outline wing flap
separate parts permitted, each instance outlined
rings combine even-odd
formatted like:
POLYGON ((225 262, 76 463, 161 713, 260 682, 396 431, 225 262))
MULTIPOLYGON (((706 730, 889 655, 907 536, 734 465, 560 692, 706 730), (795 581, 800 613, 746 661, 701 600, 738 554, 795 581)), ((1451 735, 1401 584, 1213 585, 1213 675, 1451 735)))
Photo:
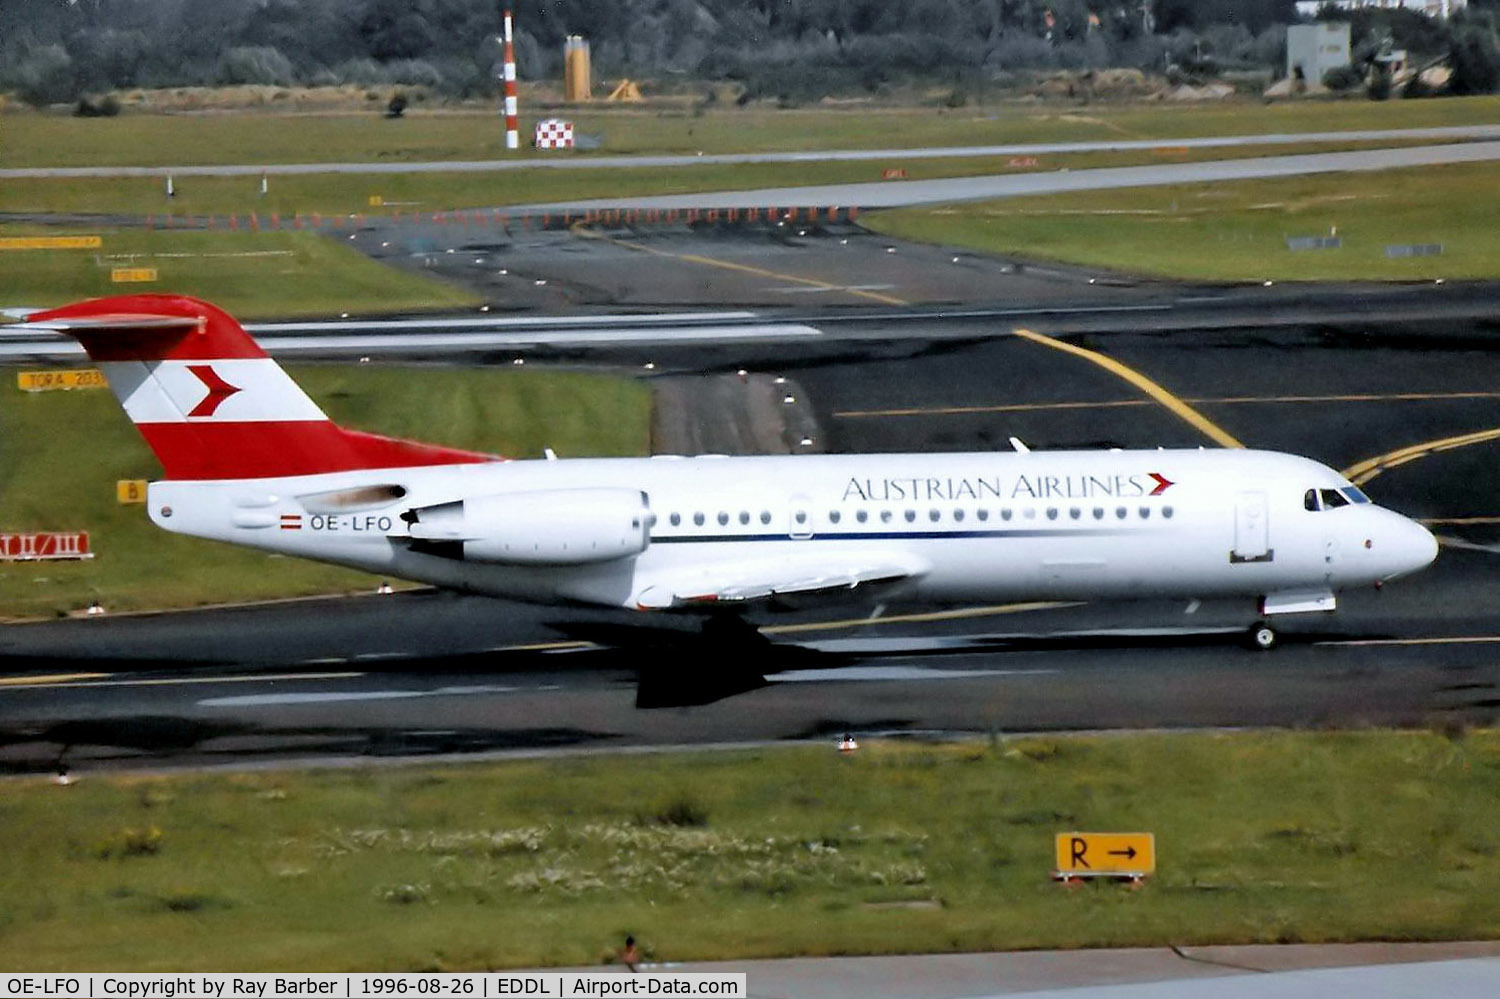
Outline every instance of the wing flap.
POLYGON ((635 602, 640 609, 703 609, 792 600, 836 599, 860 590, 903 585, 924 575, 928 566, 908 556, 878 553, 855 561, 814 558, 769 560, 761 562, 726 562, 666 571, 647 579, 637 592, 635 602))

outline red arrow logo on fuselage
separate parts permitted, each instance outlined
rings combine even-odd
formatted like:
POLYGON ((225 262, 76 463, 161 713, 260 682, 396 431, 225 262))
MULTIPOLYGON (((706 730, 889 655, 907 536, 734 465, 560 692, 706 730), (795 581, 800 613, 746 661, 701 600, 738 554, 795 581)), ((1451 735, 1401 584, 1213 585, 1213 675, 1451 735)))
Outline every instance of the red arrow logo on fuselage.
POLYGON ((1148 473, 1151 478, 1156 481, 1157 485, 1148 495, 1153 496, 1157 496, 1163 493, 1170 487, 1176 483, 1167 479, 1156 472, 1148 473))
POLYGON ((212 417, 218 408, 227 398, 243 390, 224 381, 214 370, 211 365, 188 365, 187 369, 199 379, 208 388, 208 393, 187 415, 191 417, 212 417))

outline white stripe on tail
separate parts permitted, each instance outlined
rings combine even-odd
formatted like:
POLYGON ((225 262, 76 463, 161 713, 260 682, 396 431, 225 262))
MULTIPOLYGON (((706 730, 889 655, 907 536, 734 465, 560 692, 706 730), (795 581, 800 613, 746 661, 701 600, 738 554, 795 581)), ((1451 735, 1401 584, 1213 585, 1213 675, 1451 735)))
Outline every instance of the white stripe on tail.
POLYGON ((26 323, 75 336, 105 373, 112 390, 162 464, 168 479, 235 479, 292 476, 358 469, 427 466, 500 460, 494 456, 368 434, 337 427, 228 314, 206 302, 184 296, 145 294, 92 300, 28 316, 26 323))

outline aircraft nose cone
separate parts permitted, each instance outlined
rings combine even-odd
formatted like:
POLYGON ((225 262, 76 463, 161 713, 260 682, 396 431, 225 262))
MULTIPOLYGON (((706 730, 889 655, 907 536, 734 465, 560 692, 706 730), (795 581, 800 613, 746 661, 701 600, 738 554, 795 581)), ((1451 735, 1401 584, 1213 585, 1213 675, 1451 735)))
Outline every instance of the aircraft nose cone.
POLYGON ((1403 517, 1398 531, 1393 532, 1395 570, 1389 578, 1407 574, 1424 568, 1433 562, 1438 552, 1438 543, 1433 534, 1421 524, 1403 517))

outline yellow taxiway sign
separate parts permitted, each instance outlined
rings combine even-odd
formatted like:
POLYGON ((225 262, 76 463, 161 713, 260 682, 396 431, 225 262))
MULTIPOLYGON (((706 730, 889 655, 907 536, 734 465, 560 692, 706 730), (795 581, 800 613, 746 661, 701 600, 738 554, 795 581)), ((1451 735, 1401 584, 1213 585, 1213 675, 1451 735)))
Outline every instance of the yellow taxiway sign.
POLYGON ((1154 833, 1112 833, 1068 832, 1055 835, 1056 873, 1062 877, 1114 876, 1137 877, 1154 872, 1156 864, 1154 833))

